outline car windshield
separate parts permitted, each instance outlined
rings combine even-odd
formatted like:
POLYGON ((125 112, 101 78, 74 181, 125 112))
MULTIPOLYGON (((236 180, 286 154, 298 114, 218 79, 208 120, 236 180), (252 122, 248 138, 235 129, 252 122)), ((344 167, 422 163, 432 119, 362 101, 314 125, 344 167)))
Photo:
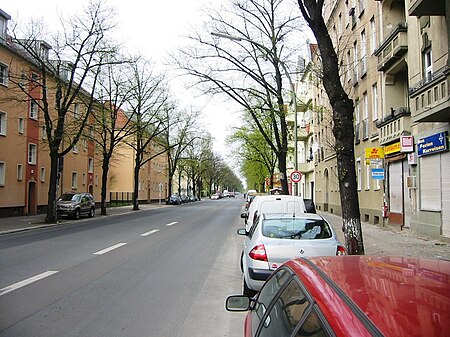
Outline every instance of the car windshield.
POLYGON ((59 201, 73 201, 78 202, 80 199, 80 195, 76 194, 64 194, 60 196, 59 201))
POLYGON ((332 233, 330 227, 324 220, 318 219, 290 218, 285 219, 267 219, 262 221, 262 233, 265 237, 283 239, 323 239, 332 237, 332 233))

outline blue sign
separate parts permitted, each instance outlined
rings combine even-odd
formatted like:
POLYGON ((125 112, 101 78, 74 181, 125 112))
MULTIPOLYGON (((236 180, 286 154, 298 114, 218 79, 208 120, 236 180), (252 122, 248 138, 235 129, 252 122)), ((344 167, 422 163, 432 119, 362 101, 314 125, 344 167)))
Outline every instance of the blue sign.
POLYGON ((372 171, 372 179, 376 179, 380 180, 384 179, 385 175, 385 171, 384 168, 372 168, 371 173, 372 171))
POLYGON ((419 157, 445 151, 448 149, 447 132, 443 132, 426 137, 418 139, 417 147, 418 149, 418 155, 419 157))

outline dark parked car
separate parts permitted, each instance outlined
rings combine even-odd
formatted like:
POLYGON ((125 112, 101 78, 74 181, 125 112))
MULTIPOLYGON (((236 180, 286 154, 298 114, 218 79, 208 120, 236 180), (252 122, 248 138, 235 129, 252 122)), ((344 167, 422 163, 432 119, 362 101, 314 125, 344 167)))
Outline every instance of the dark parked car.
POLYGON ((172 205, 181 205, 182 201, 180 196, 178 195, 171 195, 169 198, 168 203, 172 205))
POLYGON ((95 217, 95 201, 93 196, 89 193, 78 193, 68 192, 63 194, 58 198, 57 203, 57 216, 69 216, 78 220, 81 214, 86 214, 90 217, 95 217))
POLYGON ((317 336, 355 337, 376 336, 397 337, 450 336, 450 261, 404 257, 350 256, 328 257, 301 258, 288 261, 271 275, 255 299, 241 295, 228 297, 225 307, 231 311, 249 311, 244 322, 244 333, 245 337, 256 336, 317 336))

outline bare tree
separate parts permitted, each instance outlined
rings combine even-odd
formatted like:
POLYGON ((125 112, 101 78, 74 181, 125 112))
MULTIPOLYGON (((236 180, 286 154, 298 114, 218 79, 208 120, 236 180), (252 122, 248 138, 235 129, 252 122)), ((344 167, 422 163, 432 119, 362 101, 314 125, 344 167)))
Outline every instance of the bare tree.
POLYGON ((197 132, 195 123, 199 116, 199 112, 191 108, 190 110, 186 109, 175 109, 166 115, 167 126, 163 135, 167 150, 168 162, 168 196, 172 195, 173 181, 176 170, 180 171, 179 161, 189 145, 199 136, 197 132))
POLYGON ((167 151, 164 140, 164 133, 169 126, 167 117, 173 109, 168 100, 169 94, 167 87, 165 75, 157 74, 153 67, 147 60, 140 59, 132 64, 132 76, 130 77, 129 94, 127 105, 129 108, 129 112, 133 117, 133 136, 128 138, 127 144, 133 148, 135 153, 134 164, 134 179, 133 210, 139 210, 138 200, 139 184, 139 175, 141 167, 157 156, 162 155, 167 151), (157 148, 160 149, 155 152, 155 144, 158 144, 157 148))
POLYGON ((259 130, 277 157, 283 190, 288 195, 287 167, 286 163, 288 148, 287 114, 286 103, 290 98, 291 86, 289 71, 289 60, 295 51, 287 49, 289 39, 295 35, 301 21, 283 6, 286 2, 281 0, 250 0, 246 1, 232 0, 230 10, 225 9, 210 13, 210 24, 205 28, 215 36, 213 40, 198 34, 192 38, 197 44, 196 48, 184 49, 178 60, 179 66, 197 79, 197 83, 206 93, 227 95, 250 113, 259 130), (261 119, 270 119, 272 126, 272 133, 267 135, 267 129, 260 123, 261 119))
POLYGON ((338 175, 343 222, 343 228, 347 249, 350 254, 364 254, 364 249, 361 225, 355 166, 354 137, 354 129, 353 122, 354 108, 352 100, 349 98, 342 85, 339 72, 339 61, 331 39, 322 15, 323 11, 324 0, 298 0, 299 7, 305 19, 316 37, 321 56, 323 75, 323 84, 332 108, 333 118, 333 133, 335 140, 335 148, 337 159, 338 175))
POLYGON ((16 26, 13 31, 14 35, 13 44, 22 55, 35 67, 31 75, 25 71, 15 74, 11 74, 11 81, 22 94, 36 106, 43 117, 46 136, 46 144, 49 150, 50 162, 50 173, 46 222, 51 223, 56 221, 56 197, 59 175, 58 166, 62 167, 61 163, 64 156, 70 152, 80 139, 84 128, 93 110, 96 101, 94 96, 100 69, 104 65, 106 56, 116 50, 107 38, 114 25, 111 19, 112 15, 111 10, 105 8, 101 5, 101 1, 91 1, 83 13, 75 15, 63 25, 62 31, 54 37, 50 44, 45 41, 48 37, 42 26, 32 21, 26 32, 21 35, 16 26), (84 105, 84 109, 77 110, 76 104, 84 105))
POLYGON ((106 204, 109 170, 114 153, 117 148, 125 143, 125 140, 131 137, 136 130, 133 123, 133 111, 125 113, 126 106, 131 94, 130 87, 130 76, 131 66, 133 61, 116 55, 102 71, 99 78, 98 98, 102 103, 96 112, 93 116, 95 121, 94 126, 95 131, 94 136, 86 135, 98 145, 102 152, 101 204, 101 214, 106 215, 107 211, 106 204))

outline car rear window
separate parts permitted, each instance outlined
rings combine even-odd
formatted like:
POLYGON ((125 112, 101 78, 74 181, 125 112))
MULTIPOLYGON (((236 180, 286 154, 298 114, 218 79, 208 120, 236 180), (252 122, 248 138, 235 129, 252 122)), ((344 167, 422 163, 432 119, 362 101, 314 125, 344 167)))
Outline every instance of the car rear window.
POLYGON ((266 237, 280 239, 297 239, 301 240, 310 239, 324 239, 333 237, 329 224, 323 220, 318 219, 290 218, 288 219, 267 219, 262 222, 262 234, 266 237))

